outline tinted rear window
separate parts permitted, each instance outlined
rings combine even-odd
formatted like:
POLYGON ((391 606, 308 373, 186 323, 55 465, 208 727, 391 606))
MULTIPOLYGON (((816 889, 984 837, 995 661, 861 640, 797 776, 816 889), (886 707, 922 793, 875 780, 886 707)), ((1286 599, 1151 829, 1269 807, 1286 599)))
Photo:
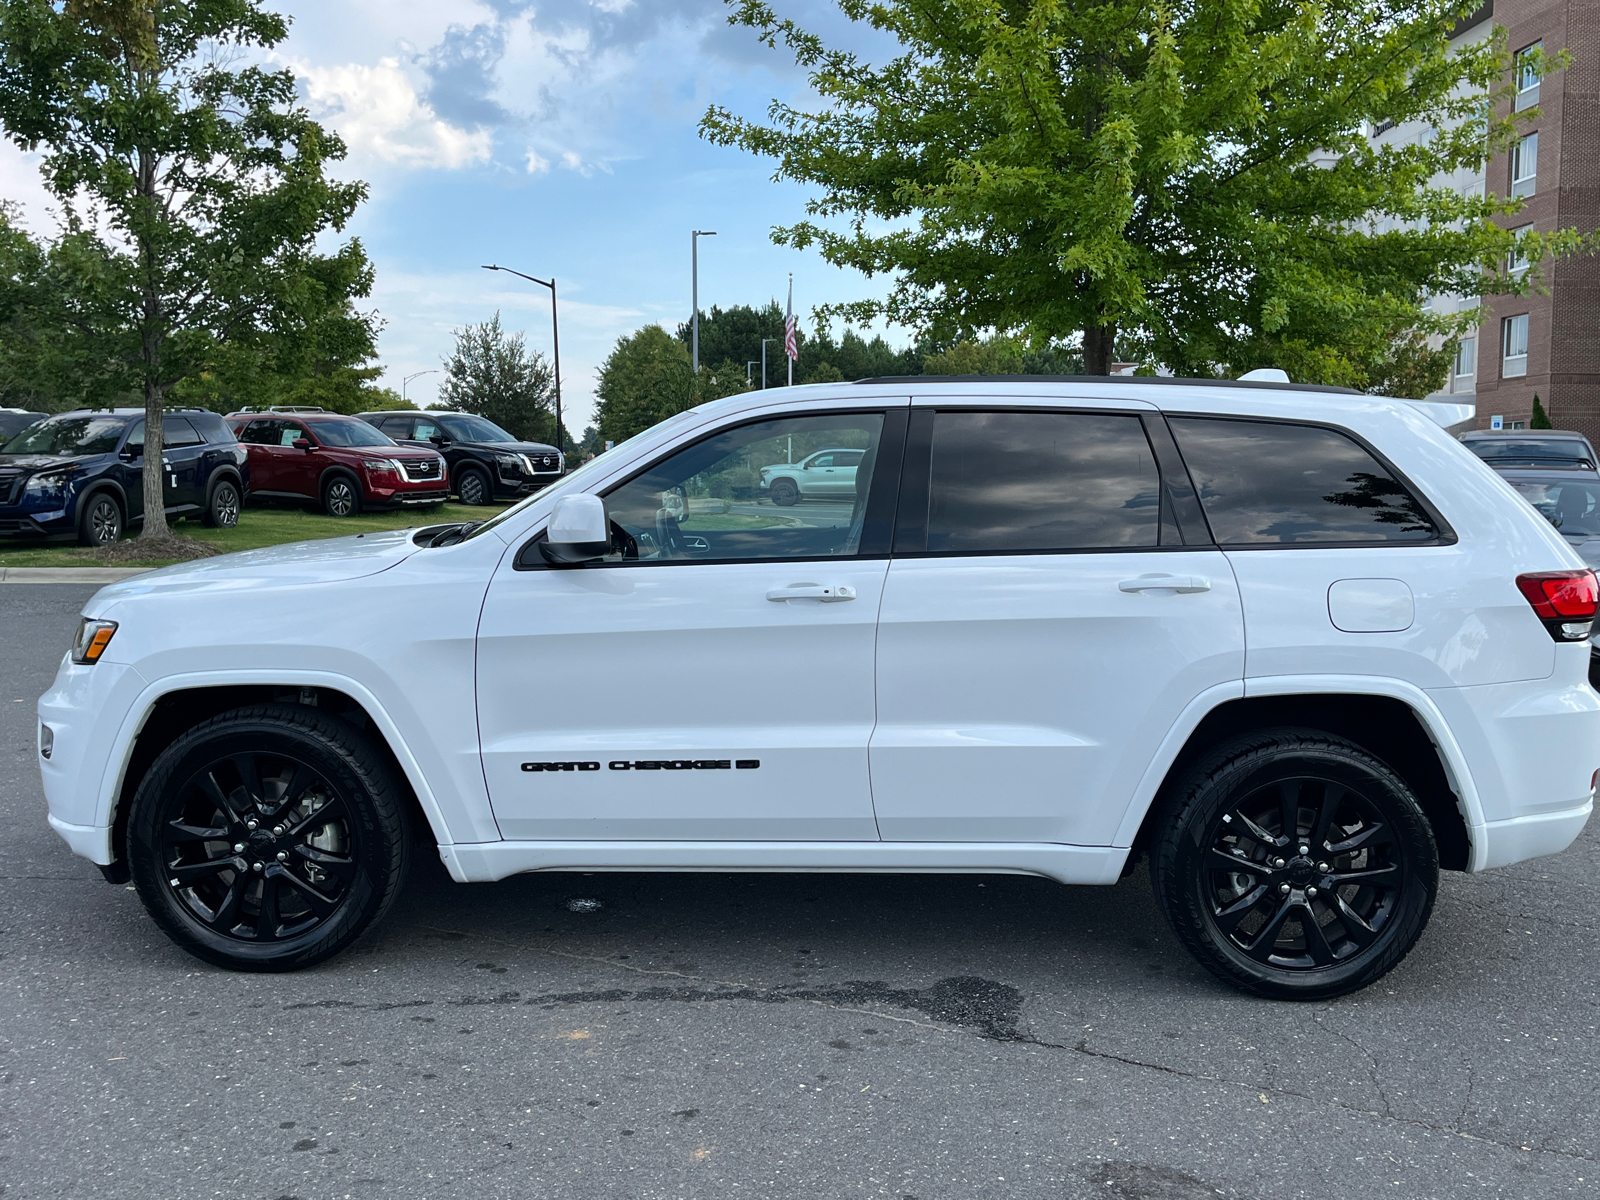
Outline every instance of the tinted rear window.
POLYGON ((1416 498, 1372 455, 1349 436, 1321 427, 1285 423, 1203 418, 1172 418, 1169 422, 1199 494, 1216 542, 1226 545, 1411 542, 1430 540, 1439 533, 1416 498))
POLYGON ((1468 439, 1464 443, 1478 456, 1490 462, 1505 461, 1578 463, 1592 462, 1591 452, 1585 442, 1569 438, 1509 438, 1468 439))
POLYGON ((934 421, 927 550, 951 552, 1006 552, 1105 549, 1156 546, 1159 538, 1160 486, 1155 459, 1138 417, 1084 413, 939 412, 934 421))

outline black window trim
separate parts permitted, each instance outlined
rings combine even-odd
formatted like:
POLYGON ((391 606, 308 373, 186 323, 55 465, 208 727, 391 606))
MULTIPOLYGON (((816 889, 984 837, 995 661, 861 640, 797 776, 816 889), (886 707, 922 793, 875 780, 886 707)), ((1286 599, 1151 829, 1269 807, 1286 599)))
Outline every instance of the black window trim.
POLYGON ((1129 408, 1071 404, 1011 404, 964 400, 955 402, 919 405, 915 407, 907 438, 898 509, 902 517, 895 529, 892 557, 912 559, 1189 552, 1216 548, 1192 483, 1160 412, 1147 408, 1129 408), (1044 413, 1125 416, 1139 419, 1157 467, 1161 490, 1158 536, 1164 543, 1168 527, 1174 527, 1179 539, 1174 545, 1029 549, 926 550, 929 505, 931 501, 931 464, 933 424, 938 412, 1044 413))
POLYGON ((1400 470, 1366 438, 1352 429, 1331 422, 1292 418, 1185 411, 1163 411, 1162 416, 1168 420, 1183 419, 1201 419, 1274 424, 1321 429, 1347 437, 1354 442, 1390 473, 1392 478, 1403 486, 1417 502, 1439 533, 1433 538, 1409 541, 1387 540, 1362 540, 1264 543, 1217 543, 1218 548, 1225 551, 1276 551, 1330 549, 1396 549, 1454 546, 1459 542, 1458 536, 1428 495, 1400 470))
POLYGON ((652 560, 595 560, 573 564, 551 564, 536 548, 546 537, 546 528, 540 528, 519 546, 512 563, 514 571, 628 569, 706 565, 746 565, 823 562, 828 563, 889 560, 900 490, 899 483, 907 443, 906 425, 912 411, 910 404, 886 404, 883 400, 834 408, 760 413, 715 428, 690 441, 678 443, 600 492, 602 500, 681 452, 728 432, 771 421, 836 416, 881 415, 884 419, 860 543, 883 548, 852 555, 813 555, 775 558, 703 558, 652 560))

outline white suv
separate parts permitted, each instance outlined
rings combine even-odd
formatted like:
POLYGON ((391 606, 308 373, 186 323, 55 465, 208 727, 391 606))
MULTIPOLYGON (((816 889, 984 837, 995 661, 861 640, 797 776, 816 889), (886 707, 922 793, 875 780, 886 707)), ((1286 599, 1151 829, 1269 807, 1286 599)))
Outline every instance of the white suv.
POLYGON ((1369 984, 1403 957, 1428 921, 1440 869, 1481 871, 1566 848, 1589 818, 1600 751, 1600 698, 1585 681, 1596 578, 1547 521, 1417 407, 1332 389, 1140 379, 908 379, 744 393, 677 415, 488 522, 277 547, 165 569, 105 588, 87 605, 78 641, 39 707, 41 765, 54 828, 113 879, 133 878, 153 918, 190 952, 217 964, 268 971, 304 966, 337 952, 380 916, 401 886, 413 838, 433 843, 456 881, 486 881, 534 870, 768 870, 1028 873, 1070 884, 1113 884, 1147 853, 1160 903, 1185 946, 1226 982, 1272 997, 1331 997, 1369 984), (756 464, 791 461, 827 448, 862 449, 853 496, 770 515, 771 503, 717 501, 756 464))

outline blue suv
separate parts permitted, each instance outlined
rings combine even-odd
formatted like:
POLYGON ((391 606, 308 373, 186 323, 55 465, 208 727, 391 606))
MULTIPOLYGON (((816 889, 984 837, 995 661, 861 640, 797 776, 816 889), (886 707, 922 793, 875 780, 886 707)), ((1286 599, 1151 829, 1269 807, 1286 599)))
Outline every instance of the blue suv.
MULTIPOLYGON (((0 447, 0 537, 75 538, 84 546, 110 545, 143 519, 142 477, 145 448, 145 422, 143 409, 82 409, 48 418, 20 432, 0 447)), ((247 454, 220 416, 207 410, 183 409, 164 413, 162 458, 167 517, 198 516, 207 526, 235 526, 248 482, 247 454)))

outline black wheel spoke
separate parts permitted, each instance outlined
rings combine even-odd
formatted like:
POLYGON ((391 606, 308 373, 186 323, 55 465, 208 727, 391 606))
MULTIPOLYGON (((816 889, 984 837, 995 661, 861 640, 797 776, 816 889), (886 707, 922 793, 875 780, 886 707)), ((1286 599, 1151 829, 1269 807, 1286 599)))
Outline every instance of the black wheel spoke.
POLYGON ((1285 921, 1296 906, 1293 902, 1285 900, 1281 903, 1273 915, 1251 943, 1245 950, 1250 957, 1261 962, 1266 962, 1274 952, 1276 943, 1285 921))
POLYGON ((1312 828, 1307 840, 1312 847, 1319 853, 1323 852, 1328 832, 1347 793, 1347 789, 1340 785, 1327 781, 1323 786, 1323 796, 1313 821, 1312 828))
POLYGON ((1362 870, 1343 872, 1335 872, 1328 876, 1335 887, 1347 884, 1375 880, 1386 880, 1391 877, 1398 877, 1399 868, 1392 864, 1362 870))
POLYGON ((1211 861, 1209 865, 1217 869, 1243 871, 1262 876, 1270 875, 1272 869, 1265 864, 1256 862, 1235 851, 1227 851, 1218 846, 1213 846, 1210 851, 1211 861))
POLYGON ((286 836, 296 838, 302 837, 307 833, 341 818, 345 815, 345 806, 343 800, 335 795, 326 800, 322 805, 288 829, 286 836))
POLYGON ((318 920, 324 919, 331 914, 337 904, 337 900, 325 894, 307 882, 285 870, 282 875, 277 877, 280 882, 290 887, 303 898, 318 920))
POLYGON ((173 820, 168 823, 167 841, 178 843, 214 841, 229 841, 230 831, 225 827, 195 825, 179 820, 173 820))
POLYGON ((1377 938, 1377 931, 1348 905, 1343 898, 1335 894, 1333 898, 1333 906, 1340 919, 1348 937, 1358 945, 1363 950, 1377 938))
POLYGON ((1244 826, 1250 837, 1266 845, 1279 845, 1279 839, 1265 830, 1248 816, 1241 811, 1235 810, 1231 815, 1244 826))
POLYGON ((1215 912, 1214 917, 1220 932, 1225 936, 1231 936, 1241 921, 1251 912, 1255 910, 1267 893, 1267 888, 1263 885, 1253 888, 1238 900, 1215 912))
POLYGON ((1304 788, 1304 780, 1284 780, 1278 785, 1282 834, 1285 843, 1295 840, 1298 836, 1300 798, 1304 788))
POLYGON ((1334 952, 1317 920, 1317 916, 1310 903, 1305 903, 1302 909, 1303 914, 1301 922, 1309 954, 1318 967, 1330 965, 1336 960, 1334 952))
POLYGON ((278 870, 274 871, 262 877, 259 909, 256 924, 257 939, 263 941, 275 938, 280 924, 278 899, 279 887, 278 870))
POLYGON ((312 846, 302 844, 295 847, 295 853, 324 872, 343 882, 347 882, 354 873, 356 864, 353 859, 328 852, 312 846))
POLYGON ((195 779, 196 785, 205 797, 213 803, 230 821, 242 823, 242 817, 232 798, 224 792, 216 780, 212 769, 200 773, 195 779))
POLYGON ((1331 855, 1337 855, 1356 852, 1362 849, 1394 844, 1394 835, 1386 823, 1374 821, 1358 832, 1339 842, 1327 845, 1326 852, 1331 855))
POLYGON ((241 785, 251 805, 260 805, 264 800, 263 787, 255 755, 251 754, 231 755, 229 760, 238 772, 241 780, 241 785))
POLYGON ((166 869, 169 880, 176 880, 176 886, 186 887, 215 875, 223 869, 232 868, 237 869, 236 860, 230 856, 196 863, 170 865, 166 869))
POLYGON ((247 873, 241 871, 236 873, 222 901, 211 915, 210 923, 223 932, 228 932, 237 924, 241 903, 248 885, 249 877, 247 873))

